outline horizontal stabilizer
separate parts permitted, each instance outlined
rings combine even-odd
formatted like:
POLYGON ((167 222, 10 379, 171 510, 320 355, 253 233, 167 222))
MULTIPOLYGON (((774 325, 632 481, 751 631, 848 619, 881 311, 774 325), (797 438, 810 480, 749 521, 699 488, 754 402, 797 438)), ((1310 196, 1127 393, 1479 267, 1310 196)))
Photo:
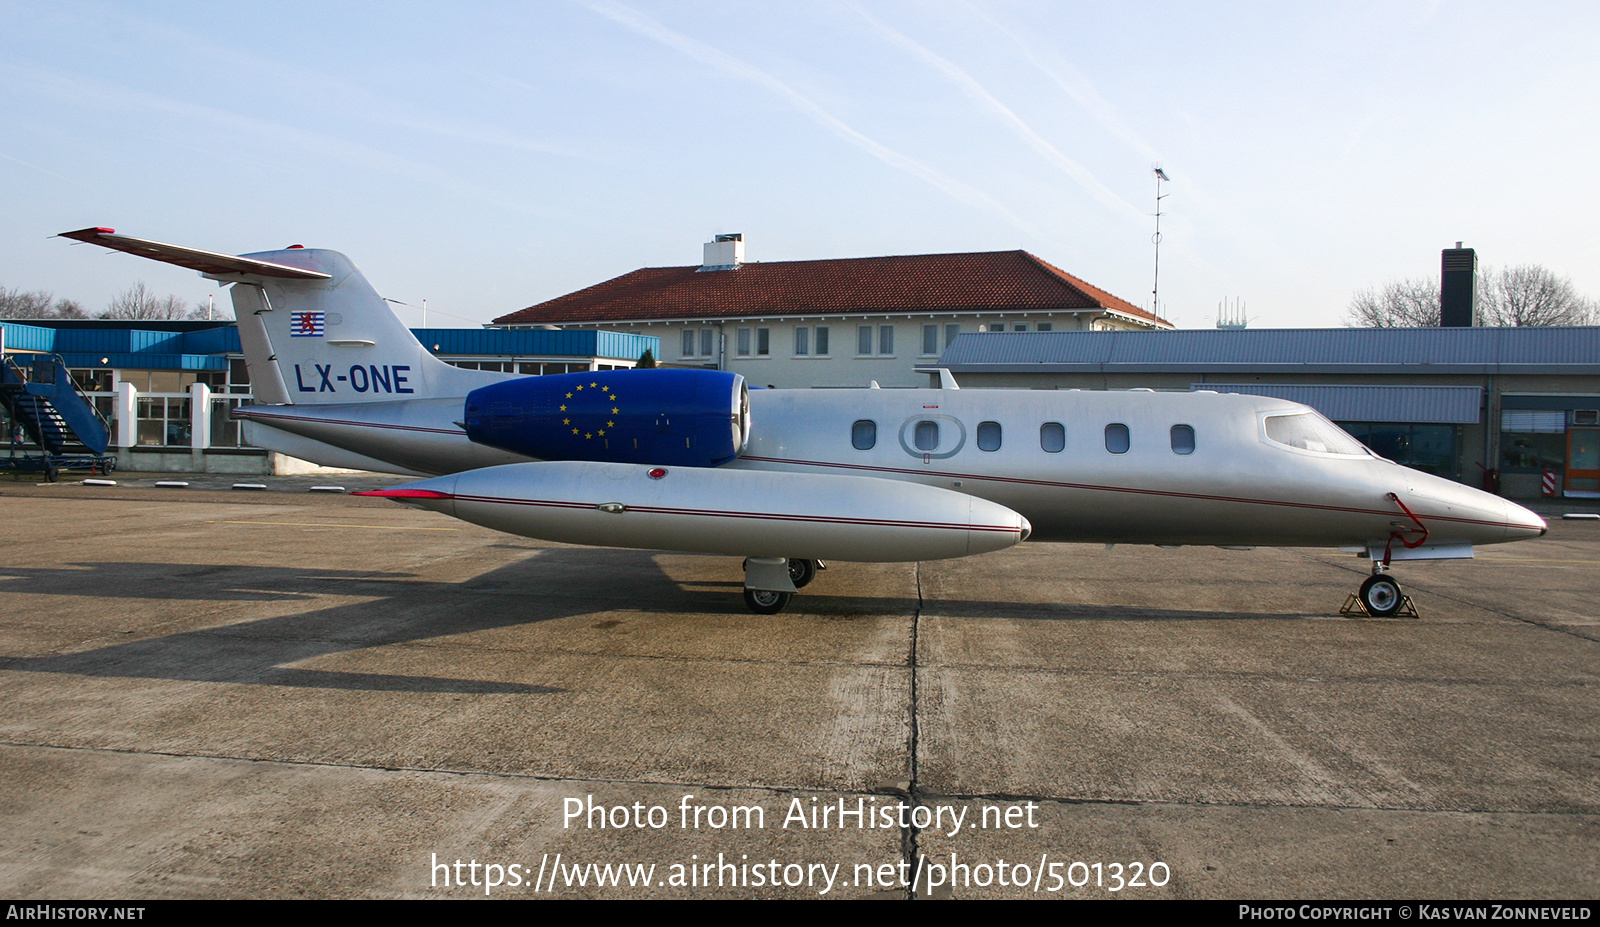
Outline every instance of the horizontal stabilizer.
POLYGON ((63 237, 198 271, 204 274, 246 274, 270 277, 301 279, 330 279, 330 274, 261 260, 207 251, 115 234, 112 228, 88 228, 75 231, 61 233, 58 237, 63 237))

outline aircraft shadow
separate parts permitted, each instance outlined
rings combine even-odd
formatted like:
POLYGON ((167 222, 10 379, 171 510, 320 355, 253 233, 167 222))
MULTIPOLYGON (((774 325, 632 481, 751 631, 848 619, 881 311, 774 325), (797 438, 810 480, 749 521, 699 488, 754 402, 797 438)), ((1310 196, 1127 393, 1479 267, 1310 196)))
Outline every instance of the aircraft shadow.
MULTIPOLYGON (((141 678, 306 688, 477 694, 550 694, 565 690, 534 684, 480 679, 304 669, 294 665, 324 656, 590 615, 615 608, 664 616, 738 609, 738 580, 700 579, 682 583, 665 575, 650 552, 615 549, 530 548, 530 557, 459 582, 423 581, 408 573, 333 570, 255 565, 177 564, 93 562, 54 567, 0 567, 0 593, 104 599, 103 635, 136 632, 118 620, 117 599, 242 603, 292 603, 329 595, 363 599, 314 611, 241 621, 45 657, 0 656, 0 669, 117 678, 141 678)), ((1320 614, 1272 614, 1141 607, 934 599, 922 603, 923 617, 970 620, 1099 621, 1303 620, 1320 614)), ((907 613, 916 603, 899 597, 828 596, 825 578, 795 603, 794 610, 825 619, 907 613)))
POLYGON ((104 635, 136 632, 118 619, 118 599, 160 599, 184 602, 291 602, 325 595, 356 596, 364 600, 302 613, 242 621, 47 657, 0 657, 0 669, 122 678, 144 678, 309 688, 456 693, 548 694, 563 691, 549 686, 475 679, 297 669, 293 664, 329 655, 582 616, 615 607, 661 613, 726 610, 727 594, 688 589, 664 575, 646 551, 545 549, 535 556, 459 582, 426 582, 406 573, 327 570, 250 565, 83 563, 57 568, 0 568, 0 593, 105 599, 104 635), (613 580, 593 596, 573 595, 572 573, 613 580))

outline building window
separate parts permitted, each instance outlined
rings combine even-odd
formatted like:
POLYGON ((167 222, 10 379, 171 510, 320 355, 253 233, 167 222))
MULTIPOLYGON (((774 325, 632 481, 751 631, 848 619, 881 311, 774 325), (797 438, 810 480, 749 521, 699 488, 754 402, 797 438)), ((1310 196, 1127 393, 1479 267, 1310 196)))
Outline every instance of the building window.
POLYGON ((695 356, 697 339, 695 330, 686 328, 682 334, 682 343, 681 356, 686 357, 691 357, 695 356))
POLYGON ((1171 427, 1170 436, 1172 450, 1179 455, 1191 455, 1195 449, 1195 435, 1193 427, 1185 424, 1178 424, 1171 427))
POLYGON ((1042 450, 1048 453, 1059 453, 1065 448, 1065 435, 1064 426, 1057 422, 1046 422, 1040 426, 1040 442, 1042 450))
POLYGON ((794 356, 809 356, 810 352, 810 328, 802 326, 795 329, 794 334, 794 356))
POLYGON ((700 355, 706 357, 711 357, 714 353, 714 331, 708 327, 700 330, 700 355))
POLYGON ((756 329, 756 352, 758 356, 770 356, 770 329, 765 327, 756 329))
POLYGON ((748 328, 738 328, 736 338, 737 356, 744 357, 750 356, 751 350, 751 330, 748 328))
POLYGON ((915 427, 913 443, 918 451, 932 451, 938 448, 939 442, 939 426, 937 422, 924 420, 917 423, 915 427))
POLYGON ((826 326, 817 326, 815 330, 815 355, 821 357, 825 357, 829 355, 829 328, 826 326))
POLYGON ((945 346, 947 350, 960 332, 960 325, 956 323, 944 325, 945 341, 945 346))
POLYGON ((1037 331, 1044 332, 1048 332, 1053 331, 1053 323, 1049 322, 1039 322, 1036 327, 1037 331))
POLYGON ((875 446, 876 438, 876 422, 869 420, 857 420, 852 427, 852 446, 858 450, 870 450, 875 446))
POLYGON ((1001 447, 1002 439, 1002 429, 999 423, 990 421, 980 423, 977 428, 977 443, 980 450, 992 452, 997 450, 1001 447))
POLYGON ((934 324, 923 324, 922 329, 922 356, 932 356, 938 354, 938 326, 934 324))
POLYGON ((873 354, 873 327, 870 325, 862 325, 858 327, 858 345, 857 354, 863 356, 869 356, 873 354))
POLYGON ((1024 332, 1028 331, 1028 325, 1025 323, 1017 323, 1013 325, 1013 331, 1018 332, 1024 332))
POLYGON ((879 355, 884 356, 894 355, 894 326, 890 325, 879 325, 879 355))
POLYGON ((1120 423, 1113 423, 1105 426, 1104 436, 1105 446, 1108 451, 1114 454, 1122 454, 1128 452, 1131 446, 1130 433, 1127 425, 1120 423))

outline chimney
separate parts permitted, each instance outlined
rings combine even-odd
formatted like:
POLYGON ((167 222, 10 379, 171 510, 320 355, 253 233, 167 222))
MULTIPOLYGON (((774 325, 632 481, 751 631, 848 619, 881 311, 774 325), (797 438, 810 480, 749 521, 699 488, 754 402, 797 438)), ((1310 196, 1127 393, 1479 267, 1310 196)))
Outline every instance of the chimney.
POLYGON ((1477 257, 1474 249, 1462 247, 1462 242, 1457 242, 1455 248, 1442 250, 1441 293, 1441 327, 1473 327, 1479 324, 1476 302, 1476 287, 1477 257))
POLYGON ((716 234, 713 241, 703 244, 703 261, 699 272, 733 270, 744 262, 744 245, 741 233, 716 234))

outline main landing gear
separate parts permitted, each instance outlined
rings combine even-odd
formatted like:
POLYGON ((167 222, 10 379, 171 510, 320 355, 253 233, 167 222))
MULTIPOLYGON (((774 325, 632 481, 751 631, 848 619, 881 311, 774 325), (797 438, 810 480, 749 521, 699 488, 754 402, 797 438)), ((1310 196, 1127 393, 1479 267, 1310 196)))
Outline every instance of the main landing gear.
POLYGON ((748 558, 744 561, 745 579, 744 599, 747 607, 753 612, 760 614, 774 614, 780 612, 789 604, 796 590, 809 584, 820 570, 827 569, 821 560, 772 558, 748 558))

